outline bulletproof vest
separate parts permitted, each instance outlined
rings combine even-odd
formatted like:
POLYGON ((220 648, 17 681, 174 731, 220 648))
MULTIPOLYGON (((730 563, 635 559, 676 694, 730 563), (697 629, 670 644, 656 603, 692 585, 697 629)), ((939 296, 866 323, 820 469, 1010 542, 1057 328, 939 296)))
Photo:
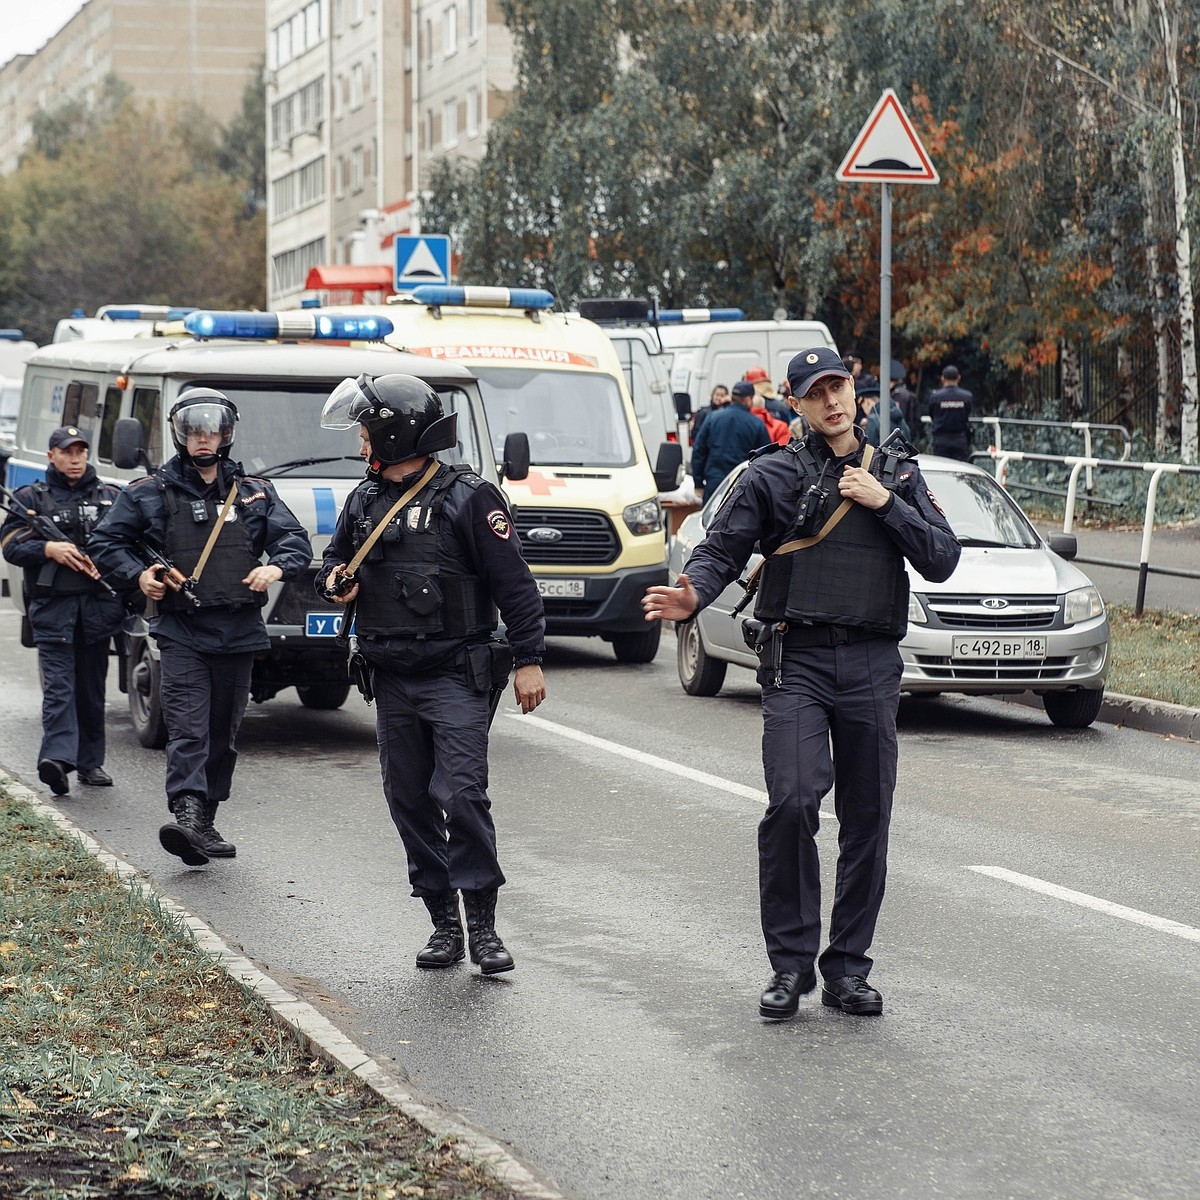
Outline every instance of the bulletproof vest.
MULTIPOLYGON (((59 501, 47 483, 40 481, 32 485, 33 499, 32 507, 41 515, 50 519, 61 532, 60 540, 69 541, 82 548, 91 532, 114 502, 102 493, 102 485, 96 479, 89 487, 72 490, 71 500, 59 501)), ((68 567, 51 562, 53 572, 46 571, 44 566, 25 568, 26 594, 37 599, 53 595, 98 594, 103 590, 97 581, 68 567)))
MULTIPOLYGON (((484 581, 476 575, 445 511, 450 489, 468 467, 444 465, 429 484, 391 520, 358 569, 359 593, 356 601, 355 630, 362 635, 408 638, 464 639, 496 629, 496 613, 484 581)), ((361 547, 395 502, 383 490, 363 487, 351 499, 352 538, 356 548, 361 547)))
MULTIPOLYGON (((909 594, 908 578, 901 553, 888 536, 875 512, 853 503, 843 518, 819 543, 788 554, 767 556, 763 566, 755 611, 758 620, 835 624, 872 630, 900 639, 906 631, 909 594)), ((796 454, 801 499, 820 473, 813 454, 802 450, 796 454)), ((819 529, 840 503, 834 479, 819 529)), ((785 541, 796 535, 790 532, 785 541)))
MULTIPOLYGON (((260 563, 260 556, 254 553, 252 539, 245 522, 241 491, 248 481, 238 480, 239 491, 195 588, 200 607, 223 607, 264 606, 269 598, 266 592, 254 592, 241 581, 260 563)), ((165 555, 186 575, 192 575, 224 504, 226 492, 217 500, 200 499, 180 491, 160 472, 156 478, 163 495, 166 514, 165 555)), ((159 605, 162 611, 190 612, 193 605, 169 587, 159 605)))

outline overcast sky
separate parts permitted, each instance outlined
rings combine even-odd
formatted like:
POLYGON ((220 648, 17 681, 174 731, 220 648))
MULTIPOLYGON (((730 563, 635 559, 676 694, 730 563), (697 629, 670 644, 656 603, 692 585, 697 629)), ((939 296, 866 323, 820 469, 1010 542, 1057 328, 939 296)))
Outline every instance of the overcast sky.
POLYGON ((84 6, 85 0, 0 0, 0 7, 4 10, 0 22, 0 67, 18 54, 36 52, 84 6))

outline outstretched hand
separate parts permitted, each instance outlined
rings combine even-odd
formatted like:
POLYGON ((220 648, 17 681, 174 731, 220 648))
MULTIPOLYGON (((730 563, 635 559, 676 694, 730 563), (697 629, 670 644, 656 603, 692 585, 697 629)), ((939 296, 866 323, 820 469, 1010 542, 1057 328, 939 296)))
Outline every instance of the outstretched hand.
POLYGON ((648 588, 643 598, 642 603, 646 621, 661 620, 682 621, 689 620, 699 608, 699 598, 687 574, 681 574, 675 587, 663 585, 648 588))

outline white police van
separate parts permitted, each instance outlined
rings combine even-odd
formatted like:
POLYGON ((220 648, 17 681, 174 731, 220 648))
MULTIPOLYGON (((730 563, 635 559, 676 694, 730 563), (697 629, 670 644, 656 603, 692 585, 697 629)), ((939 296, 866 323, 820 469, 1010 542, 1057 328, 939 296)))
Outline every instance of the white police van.
MULTIPOLYGON (((49 433, 66 423, 80 427, 91 439, 91 460, 102 480, 122 484, 137 478, 175 454, 166 418, 173 404, 191 387, 214 387, 228 396, 240 412, 231 456, 251 475, 266 475, 311 536, 315 555, 312 567, 290 582, 273 584, 264 614, 272 649, 255 660, 251 696, 259 703, 294 685, 303 705, 318 710, 339 708, 350 692, 345 652, 334 643, 341 611, 319 601, 312 584, 342 504, 364 473, 357 430, 334 432, 320 428, 320 411, 333 388, 348 376, 408 373, 426 380, 437 390, 447 410, 459 413, 457 446, 439 455, 447 462, 468 463, 493 484, 500 481, 478 383, 464 367, 367 343, 391 333, 391 323, 374 317, 334 317, 321 313, 226 313, 193 311, 167 336, 121 340, 78 340, 44 347, 27 363, 8 486, 15 488, 44 478, 49 433), (140 463, 123 459, 131 434, 140 447, 140 463)), ((158 655, 142 621, 126 638, 119 676, 138 738, 147 746, 165 745, 166 733, 160 708, 158 655)), ((504 441, 505 469, 515 479, 527 470, 528 442, 516 433, 504 441)), ((6 563, 13 603, 24 613, 20 572, 6 563)))

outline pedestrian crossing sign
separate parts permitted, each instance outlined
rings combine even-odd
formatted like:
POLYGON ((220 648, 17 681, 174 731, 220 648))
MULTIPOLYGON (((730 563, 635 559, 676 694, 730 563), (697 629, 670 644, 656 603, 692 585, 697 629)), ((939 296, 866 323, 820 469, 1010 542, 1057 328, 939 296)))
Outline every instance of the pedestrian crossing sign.
POLYGON ((450 239, 447 235, 430 234, 418 236, 399 236, 395 237, 396 259, 395 288, 397 292, 414 289, 423 285, 448 285, 450 281, 450 239))

